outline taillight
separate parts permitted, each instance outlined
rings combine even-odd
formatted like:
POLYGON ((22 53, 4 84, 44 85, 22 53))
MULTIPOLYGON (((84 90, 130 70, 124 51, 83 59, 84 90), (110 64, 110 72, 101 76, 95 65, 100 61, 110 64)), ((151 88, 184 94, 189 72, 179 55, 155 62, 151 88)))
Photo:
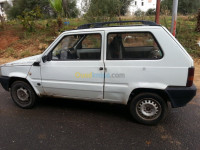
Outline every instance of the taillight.
POLYGON ((186 86, 189 87, 193 85, 194 75, 195 68, 193 67, 192 67, 188 69, 188 75, 187 82, 186 86))

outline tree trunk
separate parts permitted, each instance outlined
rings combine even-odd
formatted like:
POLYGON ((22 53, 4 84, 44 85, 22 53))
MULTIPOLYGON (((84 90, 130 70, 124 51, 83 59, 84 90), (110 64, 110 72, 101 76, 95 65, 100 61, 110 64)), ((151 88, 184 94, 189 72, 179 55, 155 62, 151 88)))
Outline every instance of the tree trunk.
POLYGON ((67 11, 68 7, 68 1, 66 0, 62 0, 63 8, 64 12, 64 16, 67 17, 68 17, 68 11, 67 13, 68 9, 67 11))
POLYGON ((0 16, 0 20, 2 27, 3 28, 4 28, 4 24, 5 20, 3 16, 1 14, 0 16))
POLYGON ((199 9, 197 17, 197 22, 196 31, 199 32, 200 32, 200 9, 199 9))

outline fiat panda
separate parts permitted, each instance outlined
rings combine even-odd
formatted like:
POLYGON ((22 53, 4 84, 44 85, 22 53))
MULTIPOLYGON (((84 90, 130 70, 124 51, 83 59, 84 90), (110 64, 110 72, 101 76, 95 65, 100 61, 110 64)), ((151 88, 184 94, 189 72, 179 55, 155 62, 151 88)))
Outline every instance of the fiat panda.
POLYGON ((5 64, 0 67, 0 80, 1 84, 5 90, 9 91, 14 102, 21 108, 32 108, 36 102, 38 97, 52 97, 78 99, 92 101, 115 103, 127 105, 133 118, 140 123, 151 125, 156 124, 164 118, 167 112, 168 104, 175 108, 184 106, 196 95, 196 88, 193 83, 194 73, 194 64, 192 59, 185 49, 169 31, 164 27, 153 22, 147 21, 121 21, 119 22, 108 22, 88 24, 83 25, 74 30, 64 32, 40 55, 30 57, 5 64))

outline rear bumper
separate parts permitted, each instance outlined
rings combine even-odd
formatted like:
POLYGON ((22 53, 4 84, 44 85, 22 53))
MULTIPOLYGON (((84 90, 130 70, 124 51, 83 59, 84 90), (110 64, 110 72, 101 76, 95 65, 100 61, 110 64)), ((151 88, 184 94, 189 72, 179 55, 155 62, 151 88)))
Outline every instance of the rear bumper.
POLYGON ((5 76, 0 76, 0 82, 3 88, 7 91, 9 90, 9 84, 10 78, 5 76))
POLYGON ((171 101, 171 102, 173 108, 185 106, 189 101, 191 101, 196 94, 196 92, 197 90, 195 85, 194 84, 190 87, 168 87, 166 88, 166 92, 168 95, 171 101))

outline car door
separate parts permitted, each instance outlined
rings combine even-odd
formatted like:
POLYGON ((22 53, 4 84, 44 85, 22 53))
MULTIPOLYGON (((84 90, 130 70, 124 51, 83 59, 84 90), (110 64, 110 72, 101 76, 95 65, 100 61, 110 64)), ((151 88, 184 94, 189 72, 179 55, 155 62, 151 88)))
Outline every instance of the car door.
POLYGON ((52 50, 48 52, 48 57, 50 57, 50 60, 44 63, 42 63, 41 67, 42 85, 46 95, 59 97, 78 98, 84 99, 103 100, 103 89, 104 75, 103 52, 103 43, 104 31, 99 31, 94 33, 88 32, 81 33, 81 32, 73 34, 64 35, 54 46, 52 50))
POLYGON ((115 101, 119 103, 123 103, 126 104, 132 90, 139 87, 140 88, 155 86, 157 85, 158 80, 163 81, 162 77, 166 75, 161 75, 163 66, 162 65, 162 61, 160 60, 163 56, 162 50, 154 37, 152 33, 146 31, 140 32, 131 30, 131 31, 122 32, 116 31, 118 32, 112 32, 108 31, 104 33, 107 34, 107 51, 104 56, 105 60, 105 66, 106 70, 105 75, 104 100, 109 101, 115 101), (158 74, 154 72, 161 72, 158 74))

